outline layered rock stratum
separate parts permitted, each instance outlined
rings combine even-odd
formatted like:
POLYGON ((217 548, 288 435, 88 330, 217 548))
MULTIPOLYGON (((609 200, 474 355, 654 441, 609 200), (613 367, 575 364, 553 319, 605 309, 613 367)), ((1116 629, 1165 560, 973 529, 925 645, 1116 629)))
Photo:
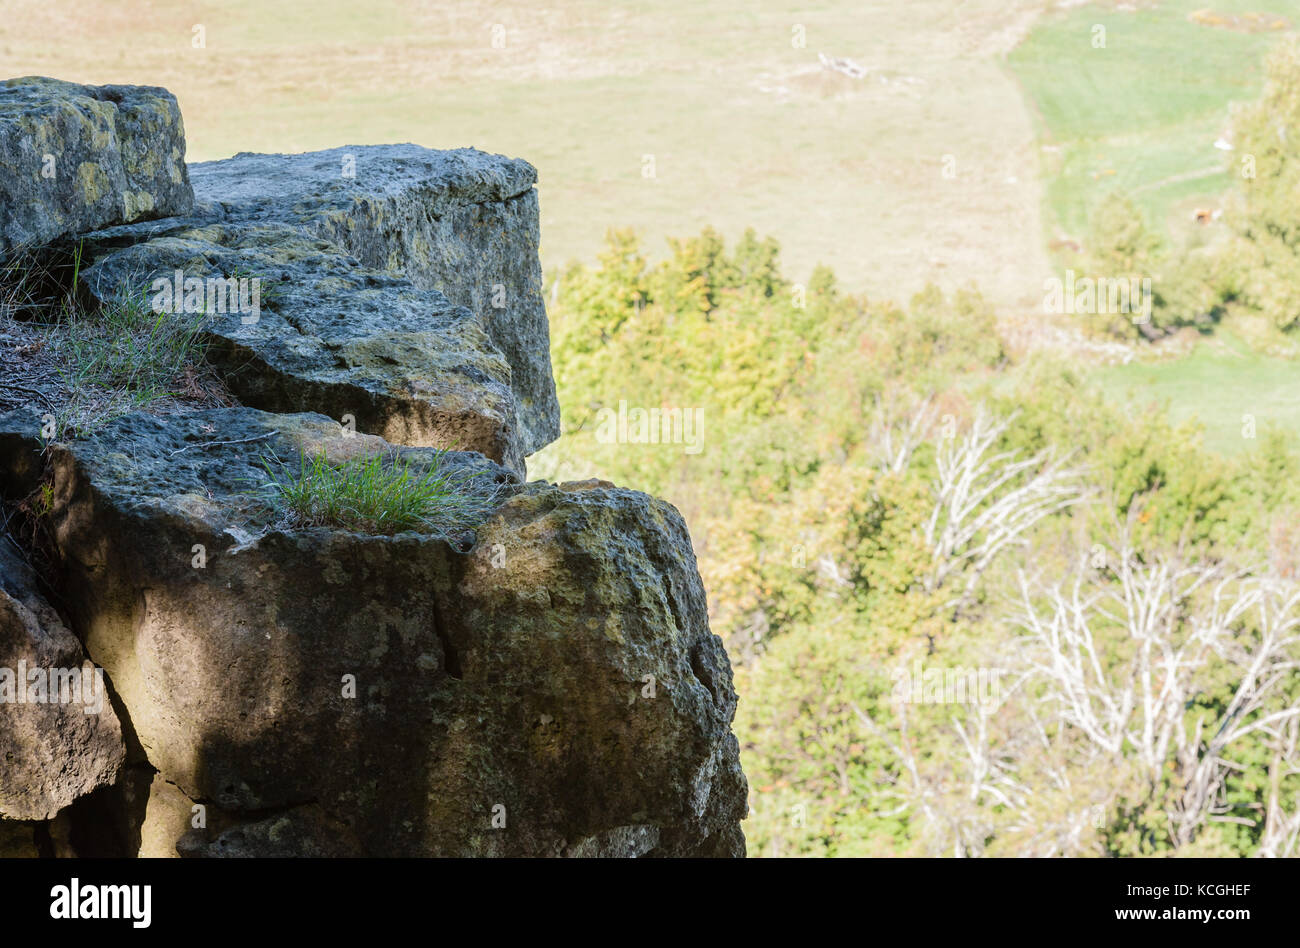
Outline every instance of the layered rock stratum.
MULTIPOLYGON (((0 260, 77 259, 60 290, 86 319, 131 299, 172 317, 192 320, 222 397, 193 403, 177 398, 60 427, 59 388, 22 373, 6 389, 32 397, 0 414, 0 489, 8 532, 0 536, 0 666, 100 669, 104 706, 0 702, 0 855, 283 856, 741 856, 748 793, 731 724, 737 703, 727 654, 708 626, 705 598, 685 522, 668 503, 603 482, 527 483, 526 458, 560 434, 538 255, 536 171, 525 162, 466 149, 443 153, 411 145, 348 147, 305 155, 251 155, 186 167, 180 113, 166 91, 18 79, 0 86, 0 260), (473 520, 392 532, 294 520, 267 498, 268 471, 317 459, 334 471, 372 457, 420 476, 444 474, 476 512, 473 520), (93 188, 58 178, 83 167, 93 188), (55 182, 40 176, 54 154, 55 182)), ((27 331, 6 366, 43 344, 27 331)))

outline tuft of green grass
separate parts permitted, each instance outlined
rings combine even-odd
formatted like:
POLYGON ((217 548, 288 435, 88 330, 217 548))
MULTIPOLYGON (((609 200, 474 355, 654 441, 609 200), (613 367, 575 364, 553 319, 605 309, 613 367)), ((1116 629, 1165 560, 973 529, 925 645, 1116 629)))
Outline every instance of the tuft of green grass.
POLYGON ((450 540, 482 523, 497 502, 498 486, 483 479, 481 471, 468 473, 449 470, 444 463, 444 452, 438 452, 430 465, 414 467, 408 459, 377 454, 333 464, 321 453, 312 456, 302 455, 296 468, 275 458, 261 458, 267 478, 262 488, 269 492, 272 505, 293 525, 326 527, 376 535, 389 535, 409 531, 430 533, 450 540))
POLYGON ((157 408, 175 400, 210 400, 213 396, 204 357, 206 347, 201 334, 204 314, 177 314, 153 311, 144 295, 122 290, 105 304, 90 312, 70 300, 46 328, 51 367, 60 384, 59 409, 56 415, 57 437, 87 432, 124 413, 157 408))
POLYGON ((0 409, 35 402, 55 418, 56 438, 84 433, 126 412, 158 408, 172 401, 219 402, 224 396, 206 361, 202 330, 205 314, 154 312, 147 295, 127 288, 141 281, 124 281, 112 299, 99 306, 87 307, 76 293, 82 262, 82 247, 78 245, 70 251, 21 252, 0 263, 0 334, 15 357, 0 381, 0 409))
POLYGON ((94 389, 116 393, 133 408, 143 408, 174 393, 187 367, 201 359, 204 347, 201 337, 203 314, 183 315, 152 311, 143 295, 120 293, 92 315, 71 307, 59 318, 61 333, 57 344, 60 357, 60 373, 73 393, 94 389))

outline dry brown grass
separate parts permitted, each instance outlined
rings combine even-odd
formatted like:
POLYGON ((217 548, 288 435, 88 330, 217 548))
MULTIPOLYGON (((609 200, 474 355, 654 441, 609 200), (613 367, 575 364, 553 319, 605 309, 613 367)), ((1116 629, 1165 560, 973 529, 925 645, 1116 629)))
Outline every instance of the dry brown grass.
POLYGON ((1287 17, 1263 12, 1248 12, 1239 14, 1223 13, 1208 9, 1195 11, 1188 16, 1191 21, 1200 25, 1239 32, 1256 33, 1285 31, 1290 28, 1291 24, 1287 17))
POLYGON ((123 299, 89 311, 64 284, 72 275, 44 254, 16 256, 0 266, 0 413, 20 408, 55 424, 52 441, 87 431, 131 410, 166 412, 234 403, 205 357, 195 325, 180 325, 178 317, 148 312, 142 301, 123 299))
POLYGON ((975 280, 1000 305, 1031 304, 1047 271, 1039 214, 1041 199, 1032 129, 1016 85, 998 60, 1020 38, 1049 0, 850 0, 796 13, 776 0, 721 0, 707 5, 674 0, 628 7, 590 0, 538 6, 473 0, 300 4, 159 0, 86 5, 0 0, 0 48, 11 74, 39 73, 86 82, 133 82, 163 85, 176 92, 184 112, 191 160, 218 158, 240 151, 299 151, 355 143, 410 141, 435 147, 474 146, 530 159, 541 171, 543 261, 549 269, 575 257, 592 260, 608 227, 636 226, 653 252, 665 253, 664 236, 687 236, 710 224, 734 240, 748 225, 780 239, 788 273, 800 280, 820 261, 833 267, 845 286, 881 297, 905 298, 931 279, 950 289, 975 280), (852 59, 874 70, 868 82, 820 74, 817 53, 852 59), (944 154, 955 155, 959 174, 951 181, 939 173, 944 154), (191 48, 192 26, 206 26, 206 50, 191 48), (640 175, 644 154, 656 155, 657 179, 640 175), (491 47, 493 24, 506 28, 506 48, 491 47), (805 27, 806 47, 791 46, 794 24, 805 27))

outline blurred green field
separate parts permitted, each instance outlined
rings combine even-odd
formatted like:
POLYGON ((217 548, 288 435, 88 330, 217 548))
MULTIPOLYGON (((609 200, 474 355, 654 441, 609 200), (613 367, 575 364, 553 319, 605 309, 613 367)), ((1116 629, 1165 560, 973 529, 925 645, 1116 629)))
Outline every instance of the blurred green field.
MULTIPOLYGON (((1009 67, 1022 84, 1041 139, 1049 239, 1077 239, 1085 233, 1091 208, 1107 193, 1118 190, 1133 196, 1152 224, 1177 239, 1185 236, 1188 225, 1187 202, 1220 194, 1232 184, 1235 154, 1215 148, 1214 142, 1229 130, 1231 104, 1257 98, 1261 87, 1263 59, 1278 33, 1259 26, 1259 33, 1210 23, 1262 9, 1257 0, 1227 0, 1213 4, 1213 14, 1193 21, 1192 14, 1207 11, 1205 0, 1165 0, 1158 4, 1133 4, 1127 11, 1113 4, 1088 5, 1045 15, 1024 42, 1008 56, 1009 67), (1105 27, 1105 48, 1093 48, 1093 30, 1098 24, 1105 27)), ((1276 0, 1261 7, 1271 15, 1285 17, 1292 26, 1300 21, 1300 1, 1276 0)))
MULTIPOLYGON (((1132 196, 1151 224, 1175 245, 1214 239, 1224 225, 1201 226, 1190 220, 1193 206, 1215 207, 1234 183, 1236 153, 1215 148, 1217 138, 1230 138, 1231 107, 1255 99, 1261 91, 1264 59, 1278 32, 1228 29, 1228 17, 1261 10, 1249 0, 1224 0, 1207 16, 1203 0, 1167 0, 1124 11, 1114 4, 1094 4, 1046 14, 1008 58, 1008 66, 1021 83, 1040 138, 1046 242, 1083 241, 1093 206, 1113 190, 1132 196), (1105 49, 1092 47, 1094 25, 1105 26, 1105 49)), ((1093 373, 1108 398, 1120 404, 1162 404, 1177 422, 1194 418, 1204 424, 1206 446, 1230 455, 1246 449, 1251 443, 1242 436, 1243 416, 1252 415, 1261 434, 1269 423, 1300 433, 1300 366, 1255 353, 1227 332, 1199 342, 1188 357, 1102 368, 1093 373)), ((1267 5, 1266 12, 1300 23, 1300 1, 1280 0, 1267 5)), ((1054 255, 1061 266, 1073 265, 1068 249, 1054 255)))
POLYGON ((1253 418, 1258 438, 1272 425, 1294 434, 1300 433, 1300 365, 1295 361, 1270 357, 1251 351, 1226 332, 1209 339, 1201 341, 1188 357, 1164 362, 1113 366, 1097 370, 1093 375, 1110 401, 1136 409, 1153 403, 1166 408, 1171 418, 1177 422, 1195 419, 1203 425, 1205 446, 1231 456, 1251 448, 1252 442, 1243 435, 1247 415, 1253 418))

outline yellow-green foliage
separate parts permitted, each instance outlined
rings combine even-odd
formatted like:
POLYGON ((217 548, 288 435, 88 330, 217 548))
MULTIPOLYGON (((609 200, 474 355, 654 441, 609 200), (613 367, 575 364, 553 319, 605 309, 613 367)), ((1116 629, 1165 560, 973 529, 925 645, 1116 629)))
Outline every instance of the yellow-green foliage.
POLYGON ((1234 121, 1235 150, 1231 168, 1239 202, 1228 201, 1231 237, 1216 246, 1192 251, 1175 266, 1165 268, 1170 277, 1164 283, 1167 309, 1177 319, 1188 323, 1207 316, 1217 319, 1234 305, 1265 318, 1277 330, 1290 333, 1300 326, 1300 138, 1294 131, 1300 121, 1300 40, 1291 34, 1281 40, 1267 62, 1267 82, 1262 96, 1238 113, 1234 121))
MULTIPOLYGON (((935 826, 960 826, 966 852, 1012 855, 1046 846, 1036 828, 1090 813, 1073 844, 1089 854, 1251 852, 1258 846, 1258 825, 1214 825, 1177 846, 1162 815, 1181 790, 1178 772, 1154 787, 1127 758, 1101 766, 1081 751, 1086 743, 1075 730, 1053 725, 1017 775, 1035 790, 1014 813, 987 793, 972 801, 963 786, 965 749, 952 721, 970 722, 968 707, 893 702, 894 671, 918 661, 935 668, 996 666, 1013 635, 1003 613, 1019 567, 1064 577, 1083 553, 1111 542, 1117 524, 1129 523, 1139 549, 1181 551, 1204 562, 1245 555, 1293 566, 1300 539, 1282 520, 1300 505, 1300 462, 1293 439, 1274 431, 1238 461, 1205 452, 1193 426, 1171 427, 1155 409, 1117 411, 1075 369, 1047 361, 1010 367, 990 309, 973 290, 947 297, 932 287, 903 306, 841 294, 824 268, 802 286, 781 276, 775 243, 749 235, 732 251, 709 232, 673 243, 671 260, 649 268, 631 232, 612 233, 599 267, 570 266, 560 279, 554 350, 566 434, 530 467, 539 475, 598 476, 668 497, 688 518, 709 597, 713 628, 729 644, 741 699, 736 726, 752 791, 746 832, 753 854, 876 855, 952 853, 953 843, 935 826), (1015 420, 991 450, 1025 457, 1047 450, 1070 453, 1087 468, 1093 503, 1051 516, 981 574, 971 603, 954 611, 948 588, 926 589, 934 555, 923 534, 933 506, 938 431, 966 426, 978 401, 1015 420), (679 445, 602 443, 595 436, 599 413, 622 400, 633 405, 699 408, 704 418, 703 451, 687 455, 679 445), (927 395, 933 425, 903 465, 881 457, 882 424, 906 416, 927 395), (934 816, 899 801, 912 779, 898 755, 909 747, 931 792, 934 816)), ((1018 754, 1036 738, 1029 692, 987 721, 989 740, 1018 754)), ((1243 812, 1257 812, 1266 791, 1265 741, 1248 744, 1228 793, 1243 812)), ((1127 633, 1098 629, 1114 662, 1125 655, 1127 633)), ((1230 681, 1214 678, 1200 710, 1220 708, 1230 681)))

